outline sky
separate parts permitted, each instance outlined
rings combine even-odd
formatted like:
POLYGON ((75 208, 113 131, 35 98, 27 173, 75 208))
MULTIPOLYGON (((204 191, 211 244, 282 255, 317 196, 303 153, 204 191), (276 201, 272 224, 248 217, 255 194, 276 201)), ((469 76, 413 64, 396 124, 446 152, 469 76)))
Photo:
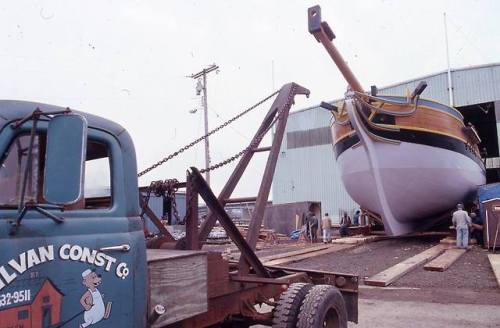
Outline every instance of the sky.
MULTIPOLYGON (((117 122, 126 128, 135 142, 139 170, 143 169, 203 134, 203 110, 191 113, 194 109, 201 109, 201 98, 195 94, 196 81, 187 77, 214 63, 220 66, 220 72, 208 75, 209 127, 213 128, 262 99, 286 83, 294 81, 311 90, 310 98, 298 97, 292 111, 316 105, 322 101, 341 98, 347 85, 326 53, 307 30, 307 8, 316 4, 321 4, 323 20, 327 21, 336 35, 335 44, 366 90, 371 85, 384 86, 447 69, 443 13, 446 11, 451 68, 500 62, 500 1, 489 0, 419 1, 400 0, 304 1, 283 0, 211 1, 152 0, 148 1, 109 0, 37 1, 11 0, 0 2, 0 99, 30 100, 68 107, 96 114, 117 122)), ((269 107, 269 102, 210 139, 212 163, 216 163, 237 153, 247 145, 269 107)), ((140 179, 140 185, 147 185, 152 180, 172 178, 184 180, 186 171, 190 166, 204 167, 204 145, 200 144, 140 179)), ((235 196, 254 196, 266 159, 261 152, 257 157, 235 192, 235 196)), ((212 173, 212 187, 218 193, 235 165, 229 165, 212 173)), ((271 143, 268 136, 262 144, 271 143)))

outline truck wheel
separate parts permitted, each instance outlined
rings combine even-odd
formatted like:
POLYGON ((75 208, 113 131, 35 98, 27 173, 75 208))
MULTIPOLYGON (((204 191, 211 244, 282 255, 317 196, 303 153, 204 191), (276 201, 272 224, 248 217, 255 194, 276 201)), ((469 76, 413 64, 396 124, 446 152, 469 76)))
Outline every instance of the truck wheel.
POLYGON ((312 288, 307 295, 304 300, 299 313, 297 327, 300 328, 317 328, 321 327, 336 328, 347 328, 347 313, 345 303, 342 295, 338 289, 329 285, 317 285, 312 288))
POLYGON ((295 328, 300 308, 308 292, 313 286, 312 284, 304 283, 294 283, 289 286, 287 290, 281 294, 277 305, 274 310, 273 323, 272 327, 277 328, 295 328))

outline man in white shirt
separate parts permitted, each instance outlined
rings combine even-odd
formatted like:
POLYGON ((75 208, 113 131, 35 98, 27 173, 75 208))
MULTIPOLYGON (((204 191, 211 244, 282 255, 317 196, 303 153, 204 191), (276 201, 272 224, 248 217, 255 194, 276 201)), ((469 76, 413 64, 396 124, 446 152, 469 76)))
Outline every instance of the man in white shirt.
POLYGON ((331 220, 328 213, 326 213, 322 220, 323 239, 323 243, 326 243, 331 241, 331 229, 332 225, 331 224, 331 220))
POLYGON ((457 235, 456 241, 457 245, 457 248, 462 248, 467 249, 468 245, 469 232, 469 228, 472 222, 467 212, 463 210, 463 204, 459 203, 457 206, 457 211, 454 212, 452 218, 453 225, 456 227, 457 235))

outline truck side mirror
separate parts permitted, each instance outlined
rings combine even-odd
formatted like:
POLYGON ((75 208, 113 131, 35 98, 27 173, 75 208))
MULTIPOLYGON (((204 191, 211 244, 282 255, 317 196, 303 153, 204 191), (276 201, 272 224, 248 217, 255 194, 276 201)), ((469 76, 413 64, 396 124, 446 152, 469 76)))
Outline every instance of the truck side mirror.
POLYGON ((76 114, 65 114, 53 117, 49 123, 47 133, 47 144, 46 151, 43 194, 46 201, 53 204, 62 205, 68 205, 73 204, 79 201, 83 195, 84 166, 86 154, 87 132, 87 121, 83 116, 76 114))

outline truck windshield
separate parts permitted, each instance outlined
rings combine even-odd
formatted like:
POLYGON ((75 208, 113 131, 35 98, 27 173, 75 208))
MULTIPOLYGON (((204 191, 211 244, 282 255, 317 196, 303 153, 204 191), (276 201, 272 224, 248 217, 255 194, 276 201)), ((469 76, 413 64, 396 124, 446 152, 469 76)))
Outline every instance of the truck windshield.
MULTIPOLYGON (((30 139, 30 135, 20 135, 12 142, 4 156, 0 161, 0 207, 17 207, 19 203, 21 194, 23 177, 26 168, 28 155, 28 150, 30 139)), ((31 174, 28 174, 27 189, 26 187, 25 201, 34 200, 36 201, 38 193, 38 175, 39 157, 40 153, 39 148, 39 136, 35 136, 32 160, 32 169, 31 174)))
MULTIPOLYGON (((109 208, 111 205, 111 180, 110 157, 108 146, 104 143, 92 140, 88 140, 87 147, 87 153, 85 167, 84 190, 84 199, 76 204, 66 206, 64 210, 74 210, 84 208, 109 208)), ((16 137, 0 159, 0 208, 17 208, 19 204, 21 196, 23 180, 27 163, 30 135, 23 134, 16 137)), ((42 134, 35 136, 32 154, 32 162, 31 171, 28 176, 24 201, 33 201, 36 203, 43 203, 44 201, 42 194, 43 172, 45 153, 45 136, 42 132, 42 134)))

